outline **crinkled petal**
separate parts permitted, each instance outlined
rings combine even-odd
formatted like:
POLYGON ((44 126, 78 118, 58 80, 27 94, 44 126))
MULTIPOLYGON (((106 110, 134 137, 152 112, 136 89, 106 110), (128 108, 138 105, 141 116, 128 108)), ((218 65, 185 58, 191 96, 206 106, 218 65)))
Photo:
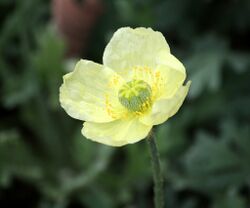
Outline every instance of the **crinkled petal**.
POLYGON ((177 113, 177 112, 181 106, 188 92, 191 82, 190 80, 185 86, 181 86, 173 97, 168 99, 161 99, 157 101, 153 104, 151 112, 150 112, 146 115, 141 117, 140 120, 140 121, 146 125, 157 125, 162 123, 172 116, 177 113))
POLYGON ((82 130, 82 134, 87 138, 97 142, 112 146, 120 146, 128 144, 137 142, 141 140, 147 136, 152 127, 152 125, 148 126, 143 124, 137 119, 131 119, 129 120, 116 120, 111 122, 105 123, 99 123, 85 122, 82 130))
POLYGON ((168 53, 167 53, 162 52, 158 54, 157 59, 157 64, 160 65, 164 65, 169 67, 169 68, 177 70, 184 74, 186 77, 186 72, 185 68, 181 62, 174 56, 172 54, 168 53))
POLYGON ((126 75, 132 67, 139 66, 145 66, 155 68, 157 61, 157 54, 169 54, 170 50, 168 45, 164 37, 160 32, 154 31, 150 28, 139 28, 133 29, 128 27, 124 27, 116 31, 108 44, 105 49, 103 59, 103 63, 117 72, 122 75, 126 75))
POLYGON ((185 68, 181 62, 171 54, 167 54, 169 55, 163 57, 159 60, 159 64, 155 71, 156 78, 155 85, 158 91, 157 93, 159 94, 158 97, 161 98, 167 99, 172 97, 180 87, 183 83, 186 78, 186 73, 185 68))
POLYGON ((77 64, 73 72, 67 74, 63 77, 64 81, 60 89, 60 101, 61 105, 70 116, 77 119, 86 121, 97 122, 109 122, 115 119, 107 112, 106 100, 107 94, 111 98, 116 96, 116 86, 110 86, 111 81, 113 78, 118 76, 115 72, 108 68, 93 62, 85 60, 80 60, 77 64))

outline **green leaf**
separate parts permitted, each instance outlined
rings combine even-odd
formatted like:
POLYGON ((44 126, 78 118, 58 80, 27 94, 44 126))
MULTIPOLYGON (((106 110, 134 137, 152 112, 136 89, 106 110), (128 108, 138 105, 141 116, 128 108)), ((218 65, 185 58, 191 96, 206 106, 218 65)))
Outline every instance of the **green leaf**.
POLYGON ((248 170, 248 166, 242 159, 239 155, 235 153, 229 144, 221 140, 205 133, 201 133, 196 136, 196 141, 193 146, 189 149, 184 157, 184 174, 181 178, 175 175, 177 181, 176 185, 180 188, 190 187, 194 189, 211 193, 215 193, 227 188, 233 186, 237 187, 244 183, 247 179, 249 173, 248 170))
POLYGON ((217 198, 214 203, 213 208, 246 208, 246 202, 243 197, 236 193, 235 191, 229 190, 226 194, 222 195, 218 195, 217 198))
POLYGON ((212 35, 207 35, 201 39, 194 41, 194 48, 195 52, 187 59, 185 63, 186 67, 190 73, 189 74, 189 79, 192 80, 192 86, 190 90, 189 95, 191 98, 195 98, 199 96, 207 90, 212 92, 216 91, 220 88, 221 84, 221 72, 224 61, 228 50, 225 42, 217 38, 212 35))
POLYGON ((39 162, 32 152, 30 150, 28 146, 22 140, 19 136, 18 132, 14 130, 7 131, 1 131, 0 134, 0 173, 1 179, 2 185, 8 186, 11 180, 14 176, 30 180, 36 180, 41 178, 43 173, 39 166, 39 162))

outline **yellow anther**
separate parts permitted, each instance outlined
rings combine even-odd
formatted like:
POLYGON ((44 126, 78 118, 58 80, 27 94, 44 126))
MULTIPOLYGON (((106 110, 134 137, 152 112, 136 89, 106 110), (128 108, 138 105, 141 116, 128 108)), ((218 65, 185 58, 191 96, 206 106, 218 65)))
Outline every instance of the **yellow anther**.
POLYGON ((105 95, 105 100, 106 110, 109 116, 115 119, 117 118, 116 113, 115 115, 115 111, 113 111, 113 108, 110 101, 109 95, 105 95))

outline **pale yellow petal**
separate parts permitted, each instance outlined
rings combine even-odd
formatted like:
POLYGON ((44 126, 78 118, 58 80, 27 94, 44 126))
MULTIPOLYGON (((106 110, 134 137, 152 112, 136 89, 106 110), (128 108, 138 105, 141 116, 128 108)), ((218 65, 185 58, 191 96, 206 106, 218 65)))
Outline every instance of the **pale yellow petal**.
POLYGON ((157 64, 160 65, 164 65, 169 67, 169 68, 177 70, 184 74, 186 77, 186 71, 184 66, 183 65, 176 57, 169 53, 163 52, 162 52, 158 54, 157 59, 157 64))
POLYGON ((154 31, 150 28, 139 28, 133 29, 128 27, 124 27, 116 31, 108 44, 105 49, 103 57, 103 63, 117 72, 122 75, 126 75, 126 74, 132 67, 139 66, 146 66, 151 68, 155 68, 157 64, 157 54, 161 53, 166 54, 170 53, 169 47, 164 37, 160 32, 154 31))
POLYGON ((111 83, 113 78, 118 76, 115 72, 108 68, 90 61, 84 60, 80 60, 77 64, 73 72, 69 73, 64 76, 64 81, 60 89, 60 101, 61 105, 70 116, 77 119, 86 121, 99 122, 109 122, 115 119, 108 113, 106 103, 106 98, 108 94, 110 101, 116 96, 116 85, 111 83))
POLYGON ((154 87, 156 88, 157 94, 156 99, 163 98, 165 99, 170 98, 173 96, 183 83, 186 78, 186 75, 185 68, 181 62, 171 54, 167 54, 169 55, 165 56, 164 55, 165 59, 160 59, 159 64, 155 71, 155 82, 154 87))
POLYGON ((85 122, 82 130, 82 134, 87 138, 100 143, 112 146, 121 146, 137 142, 141 140, 147 136, 152 127, 152 124, 151 126, 145 125, 139 122, 138 119, 132 119, 128 120, 118 120, 106 123, 99 123, 85 122))
POLYGON ((190 80, 185 86, 181 86, 172 98, 166 99, 161 99, 157 101, 153 104, 152 109, 147 115, 141 117, 140 120, 140 121, 146 125, 157 125, 162 123, 172 116, 177 113, 177 112, 181 106, 188 92, 191 82, 190 80))

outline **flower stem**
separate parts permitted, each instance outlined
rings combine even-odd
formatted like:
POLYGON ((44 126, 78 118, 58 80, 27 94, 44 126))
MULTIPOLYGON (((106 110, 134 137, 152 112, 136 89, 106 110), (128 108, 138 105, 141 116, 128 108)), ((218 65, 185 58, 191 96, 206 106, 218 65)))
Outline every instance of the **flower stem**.
POLYGON ((161 171, 160 164, 159 154, 156 143, 154 135, 152 131, 148 136, 147 138, 147 142, 150 150, 152 167, 153 171, 154 187, 154 200, 155 208, 163 208, 164 206, 164 200, 163 183, 163 179, 161 171))

